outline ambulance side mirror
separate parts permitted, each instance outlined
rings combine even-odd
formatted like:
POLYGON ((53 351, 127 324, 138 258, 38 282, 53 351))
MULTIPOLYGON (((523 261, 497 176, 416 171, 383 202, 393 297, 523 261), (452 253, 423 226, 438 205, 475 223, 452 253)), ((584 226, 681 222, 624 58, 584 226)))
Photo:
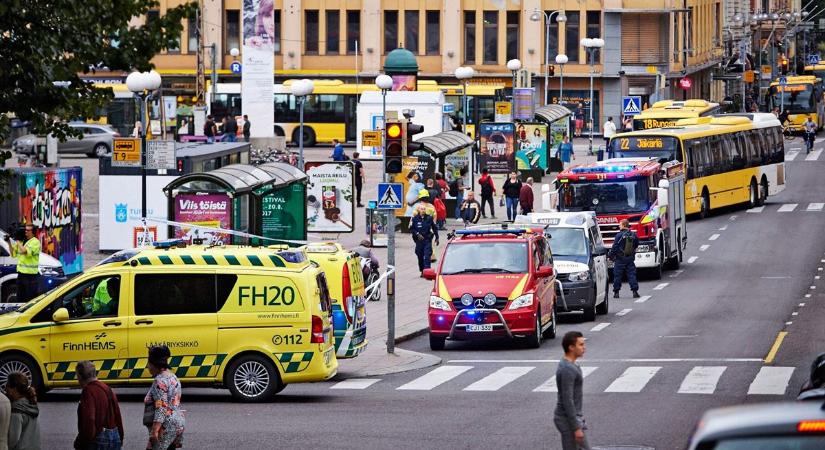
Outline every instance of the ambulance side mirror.
POLYGON ((57 323, 68 321, 70 317, 69 318, 69 313, 67 309, 65 308, 59 308, 54 312, 52 316, 52 320, 57 323))
POLYGON ((435 280, 436 276, 436 274, 435 270, 431 268, 428 268, 423 270, 422 275, 425 279, 430 280, 435 280))

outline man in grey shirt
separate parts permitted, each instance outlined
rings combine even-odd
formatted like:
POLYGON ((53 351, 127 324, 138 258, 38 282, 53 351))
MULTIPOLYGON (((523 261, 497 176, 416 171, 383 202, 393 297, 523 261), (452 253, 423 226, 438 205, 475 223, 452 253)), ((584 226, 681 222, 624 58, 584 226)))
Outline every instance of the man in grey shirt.
POLYGON ((554 422, 562 437, 562 450, 591 450, 583 431, 587 429, 583 415, 583 377, 581 369, 576 362, 578 358, 582 357, 586 349, 583 334, 577 331, 570 331, 563 336, 562 344, 565 353, 556 370, 557 396, 557 403, 554 415, 554 422))

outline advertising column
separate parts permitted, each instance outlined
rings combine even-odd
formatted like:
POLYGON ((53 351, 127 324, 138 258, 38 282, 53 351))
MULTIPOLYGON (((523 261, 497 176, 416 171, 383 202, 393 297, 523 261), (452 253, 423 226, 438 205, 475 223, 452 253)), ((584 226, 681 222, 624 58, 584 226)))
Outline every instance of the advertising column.
POLYGON ((274 86, 273 82, 274 60, 274 23, 273 14, 274 2, 270 0, 243 0, 243 29, 242 84, 241 94, 242 98, 242 111, 249 116, 251 123, 250 133, 252 138, 269 138, 274 136, 274 86))

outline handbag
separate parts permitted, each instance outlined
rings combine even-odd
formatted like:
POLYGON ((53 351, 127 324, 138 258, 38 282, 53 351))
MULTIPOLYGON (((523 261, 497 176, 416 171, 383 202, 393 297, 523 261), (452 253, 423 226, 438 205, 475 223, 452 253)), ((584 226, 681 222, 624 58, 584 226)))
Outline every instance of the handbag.
POLYGON ((500 207, 503 207, 505 203, 503 195, 500 199, 499 204, 500 207))
POLYGON ((153 403, 144 403, 144 409, 142 422, 144 426, 148 427, 152 427, 154 421, 155 409, 153 403))

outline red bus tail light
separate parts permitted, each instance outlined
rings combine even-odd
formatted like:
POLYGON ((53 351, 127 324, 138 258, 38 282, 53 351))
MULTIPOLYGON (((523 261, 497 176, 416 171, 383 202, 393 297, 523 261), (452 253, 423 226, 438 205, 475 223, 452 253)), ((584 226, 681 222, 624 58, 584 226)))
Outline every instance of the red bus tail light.
POLYGON ((312 318, 311 336, 310 343, 317 343, 321 344, 325 343, 325 338, 323 321, 321 317, 313 315, 312 318))

